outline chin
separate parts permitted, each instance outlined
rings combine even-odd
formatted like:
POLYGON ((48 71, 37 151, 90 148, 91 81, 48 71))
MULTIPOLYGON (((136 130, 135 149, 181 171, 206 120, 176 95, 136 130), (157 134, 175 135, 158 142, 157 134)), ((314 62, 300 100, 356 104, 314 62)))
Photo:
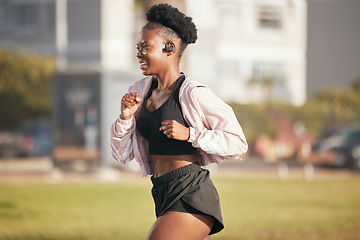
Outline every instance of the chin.
POLYGON ((152 75, 146 72, 146 71, 142 71, 142 74, 145 76, 152 75))
POLYGON ((150 71, 146 69, 147 70, 141 70, 143 75, 146 76, 152 75, 154 74, 150 72, 150 71))

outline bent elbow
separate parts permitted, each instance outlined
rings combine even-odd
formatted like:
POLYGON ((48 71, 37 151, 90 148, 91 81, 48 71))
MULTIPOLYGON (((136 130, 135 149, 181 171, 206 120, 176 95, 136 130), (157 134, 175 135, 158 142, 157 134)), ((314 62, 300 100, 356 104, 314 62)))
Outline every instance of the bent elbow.
POLYGON ((244 141, 242 145, 243 151, 242 155, 243 154, 245 154, 248 150, 248 145, 246 141, 245 142, 244 141))

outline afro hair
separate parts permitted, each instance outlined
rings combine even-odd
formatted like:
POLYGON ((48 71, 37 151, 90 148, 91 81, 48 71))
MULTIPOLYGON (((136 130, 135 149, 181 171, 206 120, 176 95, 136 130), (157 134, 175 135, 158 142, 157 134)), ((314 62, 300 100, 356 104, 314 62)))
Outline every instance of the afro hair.
POLYGON ((197 30, 195 25, 192 21, 192 17, 188 17, 177 9, 167 4, 159 4, 151 7, 146 15, 149 22, 159 23, 160 24, 171 29, 176 32, 182 41, 182 42, 186 44, 195 43, 197 39, 197 30))

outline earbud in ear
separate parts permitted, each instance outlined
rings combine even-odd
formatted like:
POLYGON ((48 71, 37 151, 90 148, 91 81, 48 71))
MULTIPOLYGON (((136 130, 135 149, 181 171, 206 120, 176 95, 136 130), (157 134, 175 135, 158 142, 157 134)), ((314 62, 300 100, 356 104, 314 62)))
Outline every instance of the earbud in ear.
POLYGON ((171 46, 168 45, 172 42, 171 41, 167 41, 165 44, 165 46, 164 51, 167 52, 173 52, 174 50, 175 49, 171 46))

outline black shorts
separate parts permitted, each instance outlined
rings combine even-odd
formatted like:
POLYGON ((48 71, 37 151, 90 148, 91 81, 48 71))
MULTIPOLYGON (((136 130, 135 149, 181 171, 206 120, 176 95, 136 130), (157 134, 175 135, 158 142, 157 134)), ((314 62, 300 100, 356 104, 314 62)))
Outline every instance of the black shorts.
POLYGON ((221 211, 218 193, 210 178, 210 172, 206 169, 202 169, 198 164, 190 164, 163 175, 157 178, 151 177, 152 184, 153 182, 152 194, 155 204, 155 208, 156 216, 159 217, 167 211, 187 212, 187 213, 208 215, 214 217, 216 221, 209 235, 219 232, 224 228, 221 211))

